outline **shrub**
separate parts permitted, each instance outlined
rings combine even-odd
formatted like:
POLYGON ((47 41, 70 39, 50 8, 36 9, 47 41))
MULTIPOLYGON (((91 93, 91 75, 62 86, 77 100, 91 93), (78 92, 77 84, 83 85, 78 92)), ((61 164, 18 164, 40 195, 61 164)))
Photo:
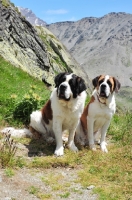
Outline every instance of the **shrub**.
POLYGON ((23 99, 21 101, 17 102, 14 109, 13 114, 14 119, 15 119, 22 122, 22 123, 27 124, 28 124, 30 119, 30 115, 35 109, 36 111, 40 102, 40 97, 35 93, 33 93, 32 89, 28 94, 24 95, 23 99))

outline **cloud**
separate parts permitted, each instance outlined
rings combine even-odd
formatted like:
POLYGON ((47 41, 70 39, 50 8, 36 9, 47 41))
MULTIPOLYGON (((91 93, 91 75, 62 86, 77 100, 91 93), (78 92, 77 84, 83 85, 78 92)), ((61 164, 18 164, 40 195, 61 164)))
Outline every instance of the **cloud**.
POLYGON ((56 10, 48 10, 47 9, 46 14, 53 15, 57 15, 64 14, 68 13, 68 11, 64 9, 60 9, 56 10))

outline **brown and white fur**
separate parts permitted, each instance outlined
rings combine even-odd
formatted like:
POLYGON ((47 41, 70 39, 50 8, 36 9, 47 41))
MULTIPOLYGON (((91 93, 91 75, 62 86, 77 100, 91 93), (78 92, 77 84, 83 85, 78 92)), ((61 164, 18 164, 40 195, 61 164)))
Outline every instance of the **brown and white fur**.
POLYGON ((102 151, 107 153, 108 151, 106 147, 107 144, 105 140, 106 135, 108 127, 109 127, 111 119, 115 112, 116 108, 116 106, 114 94, 116 92, 120 89, 120 85, 119 81, 115 78, 108 75, 101 75, 94 78, 92 82, 95 89, 94 90, 91 97, 90 101, 87 106, 86 106, 80 119, 80 121, 76 131, 75 141, 81 145, 85 145, 89 144, 89 148, 93 150, 96 150, 95 143, 96 137, 100 135, 100 147, 102 151))
POLYGON ((35 111, 31 114, 30 125, 30 129, 34 135, 36 132, 42 135, 46 140, 48 140, 55 137, 56 144, 55 155, 59 156, 63 155, 64 151, 62 139, 62 135, 63 131, 68 130, 69 134, 68 141, 68 147, 72 150, 76 152, 78 150, 74 143, 74 139, 75 131, 79 122, 79 120, 83 111, 86 97, 86 87, 84 81, 81 77, 79 77, 74 74, 65 73, 61 73, 55 77, 55 85, 56 85, 48 101, 40 111, 35 111))

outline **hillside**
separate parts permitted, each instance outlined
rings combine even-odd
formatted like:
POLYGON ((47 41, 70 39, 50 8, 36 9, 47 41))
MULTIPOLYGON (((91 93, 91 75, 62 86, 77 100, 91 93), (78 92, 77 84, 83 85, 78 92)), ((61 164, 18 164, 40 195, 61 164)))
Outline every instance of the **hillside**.
POLYGON ((27 72, 31 75, 39 79, 43 79, 47 86, 52 86, 54 77, 56 74, 62 71, 72 71, 77 73, 82 74, 78 64, 72 57, 67 50, 52 33, 43 27, 37 27, 36 29, 21 15, 16 7, 7 0, 0 0, 0 55, 3 57, 15 66, 22 69, 27 72))

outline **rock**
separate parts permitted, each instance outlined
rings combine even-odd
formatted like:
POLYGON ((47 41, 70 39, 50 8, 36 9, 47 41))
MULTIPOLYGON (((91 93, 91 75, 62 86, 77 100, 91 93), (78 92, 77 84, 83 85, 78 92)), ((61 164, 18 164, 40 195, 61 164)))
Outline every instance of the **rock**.
POLYGON ((43 76, 43 81, 48 87, 53 86, 54 80, 54 76, 58 73, 64 71, 69 71, 78 72, 80 71, 79 66, 75 60, 71 56, 66 49, 52 33, 43 27, 34 27, 19 13, 17 8, 12 4, 11 5, 9 1, 5 0, 6 6, 2 4, 2 1, 0 1, 0 55, 10 62, 12 64, 17 67, 22 69, 27 72, 31 75, 41 80, 43 76))
POLYGON ((91 185, 86 188, 89 190, 91 190, 96 187, 93 185, 91 185))

